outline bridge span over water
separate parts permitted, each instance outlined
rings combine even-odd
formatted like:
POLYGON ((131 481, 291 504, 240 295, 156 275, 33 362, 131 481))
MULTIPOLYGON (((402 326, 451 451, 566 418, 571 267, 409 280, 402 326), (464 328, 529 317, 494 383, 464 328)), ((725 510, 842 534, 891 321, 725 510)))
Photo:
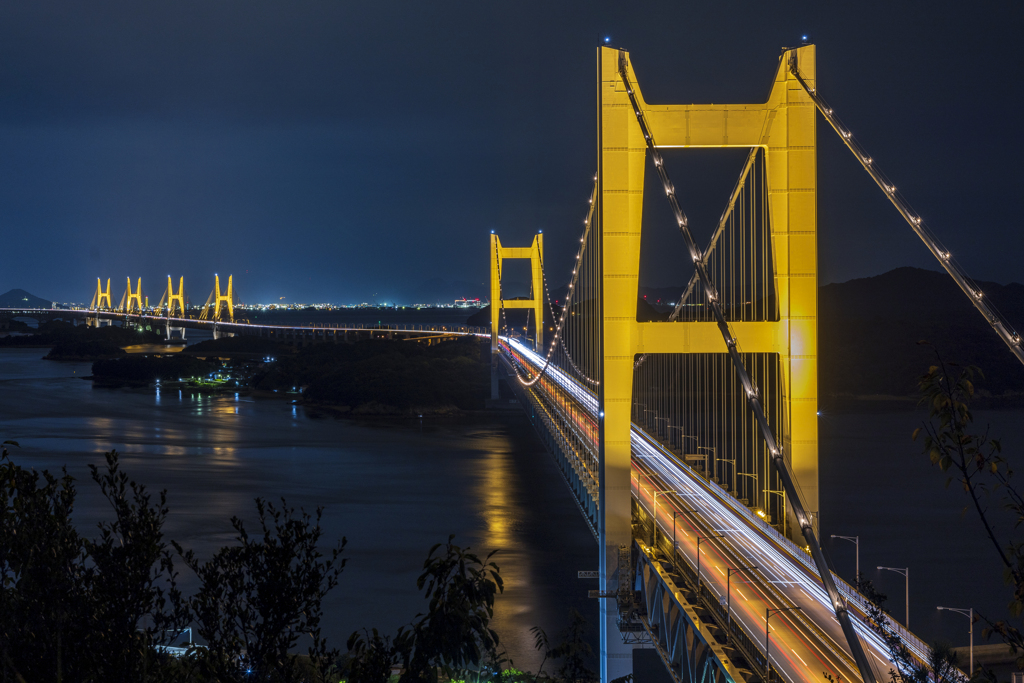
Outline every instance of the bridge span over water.
POLYGON ((190 317, 173 317, 154 314, 126 313, 114 310, 0 308, 0 316, 33 318, 39 320, 56 319, 69 320, 91 325, 112 324, 132 325, 165 332, 167 339, 172 339, 172 332, 184 340, 187 329, 207 331, 215 338, 226 336, 257 336, 286 344, 302 346, 323 342, 342 343, 365 339, 401 339, 427 341, 467 335, 486 336, 490 332, 485 328, 463 325, 441 324, 392 324, 372 323, 287 325, 254 323, 242 321, 223 321, 190 317))
MULTIPOLYGON (((815 46, 783 50, 768 100, 751 104, 649 104, 643 98, 628 52, 601 46, 597 56, 597 171, 574 262, 564 269, 569 294, 559 310, 550 297, 540 235, 530 247, 505 247, 495 234, 490 241, 493 397, 504 377, 551 451, 598 545, 598 587, 590 593, 601 605, 601 683, 629 674, 636 646, 655 650, 677 683, 820 682, 826 673, 837 681, 887 681, 891 654, 867 621, 865 597, 835 575, 818 541, 817 318, 817 122, 820 114, 1015 356, 1024 362, 1021 337, 1000 315, 822 98, 816 84, 815 46), (637 322, 644 175, 649 170, 657 175, 688 258, 679 266, 689 284, 666 322, 637 322), (742 147, 749 151, 723 213, 706 244, 698 246, 668 170, 675 149, 742 147), (534 291, 530 299, 504 300, 500 286, 504 260, 531 259, 534 291), (526 309, 527 325, 509 326, 507 309, 526 309), (543 330, 548 310, 553 329, 543 330)), ((210 329, 216 333, 253 334, 292 341, 344 341, 348 334, 418 338, 485 333, 462 327, 286 327, 138 315, 128 318, 156 326, 210 329)), ((930 648, 890 618, 884 627, 901 635, 914 657, 926 662, 930 648)), ((124 312, 50 311, 53 315, 125 319, 124 312)))
MULTIPOLYGON (((530 247, 508 247, 491 235, 492 394, 504 376, 548 445, 599 545, 598 589, 590 593, 601 605, 601 678, 604 683, 629 673, 635 646, 653 647, 678 683, 772 681, 888 680, 892 654, 867 621, 867 600, 835 574, 818 540, 817 122, 820 115, 1015 356, 1024 362, 1021 337, 1000 315, 819 94, 816 79, 815 45, 783 50, 767 101, 750 104, 649 104, 644 99, 628 52, 601 46, 597 58, 597 170, 574 262, 557 270, 569 283, 564 306, 552 305, 540 234, 530 247), (636 320, 646 172, 653 171, 669 205, 686 259, 678 267, 688 286, 666 321, 636 320), (731 147, 749 150, 717 225, 703 226, 711 239, 699 245, 668 171, 674 157, 688 149, 731 147), (503 300, 501 286, 503 263, 512 257, 532 261, 533 293, 529 299, 503 300), (527 325, 508 323, 509 308, 526 309, 527 325)), ((880 627, 899 634, 916 660, 927 662, 930 648, 890 617, 880 627)))

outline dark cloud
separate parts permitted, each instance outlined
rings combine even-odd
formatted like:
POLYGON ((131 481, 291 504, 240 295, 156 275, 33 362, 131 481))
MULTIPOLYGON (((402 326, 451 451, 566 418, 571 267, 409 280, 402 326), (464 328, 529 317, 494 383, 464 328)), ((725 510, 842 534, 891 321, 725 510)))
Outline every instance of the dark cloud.
MULTIPOLYGON (((595 166, 594 51, 605 34, 630 51, 648 101, 757 101, 766 95, 781 46, 796 44, 804 33, 819 45, 819 89, 976 279, 1024 280, 1018 261, 1024 246, 1020 217, 1022 176, 1015 141, 1021 108, 1020 10, 1012 3, 833 3, 527 2, 503 3, 178 1, 66 3, 39 1, 0 4, 0 224, 5 256, 0 289, 19 287, 55 299, 86 300, 95 276, 159 278, 183 273, 194 298, 205 300, 213 272, 234 273, 245 298, 346 301, 414 297, 432 281, 485 282, 487 233, 496 228, 507 243, 524 242, 539 228, 547 234, 548 270, 554 281, 570 260, 595 166)), ((930 258, 828 129, 819 128, 820 248, 824 279, 843 280, 903 265, 931 266, 930 258)), ((645 250, 645 283, 676 284, 674 235, 664 230, 651 234, 665 249, 645 250)), ((731 181, 691 198, 693 213, 715 216, 731 181)), ((728 179, 733 159, 724 154, 713 176, 728 179)))

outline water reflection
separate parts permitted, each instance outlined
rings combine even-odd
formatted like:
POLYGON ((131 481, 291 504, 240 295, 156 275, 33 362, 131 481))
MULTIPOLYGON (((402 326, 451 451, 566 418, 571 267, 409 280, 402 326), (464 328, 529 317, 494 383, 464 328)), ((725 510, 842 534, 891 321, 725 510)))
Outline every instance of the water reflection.
MULTIPOLYGON (((89 372, 89 364, 42 362, 39 350, 0 350, 0 438, 21 441, 18 457, 28 466, 57 470, 64 464, 79 481, 76 521, 84 533, 93 534, 97 522, 109 515, 109 507, 91 484, 87 464, 103 462, 98 454, 114 448, 123 453, 123 470, 153 490, 168 489, 171 512, 165 534, 206 558, 232 539, 231 516, 255 523, 253 498, 259 496, 312 510, 325 505, 325 538, 349 537, 348 563, 339 586, 326 605, 325 633, 340 647, 353 630, 370 625, 391 633, 423 608, 415 583, 427 547, 456 533, 456 541, 485 553, 496 547, 507 590, 496 603, 495 626, 518 667, 538 666, 528 629, 539 624, 553 634, 563 626, 566 606, 590 607, 575 578, 575 569, 591 566, 595 547, 550 458, 533 438, 524 416, 474 417, 458 421, 364 422, 312 419, 302 407, 275 399, 259 400, 228 394, 215 396, 149 389, 98 389, 74 376, 89 372)), ((184 590, 191 590, 192 576, 183 571, 184 590)))
POLYGON ((494 619, 496 630, 501 633, 504 645, 510 652, 528 652, 532 642, 529 629, 539 623, 539 606, 535 603, 536 595, 531 589, 532 566, 530 553, 519 550, 523 545, 520 520, 522 501, 519 489, 520 481, 512 466, 512 446, 508 439, 494 432, 480 434, 478 446, 484 454, 476 463, 478 468, 475 494, 480 515, 484 523, 481 539, 481 551, 499 550, 494 560, 499 565, 504 582, 504 595, 497 602, 494 619))

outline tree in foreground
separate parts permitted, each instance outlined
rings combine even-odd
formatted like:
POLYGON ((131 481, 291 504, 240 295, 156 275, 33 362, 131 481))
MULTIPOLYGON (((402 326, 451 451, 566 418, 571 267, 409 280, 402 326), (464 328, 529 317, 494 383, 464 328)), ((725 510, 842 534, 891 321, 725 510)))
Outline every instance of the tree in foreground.
POLYGON ((350 683, 386 683, 393 667, 402 667, 399 683, 437 683, 439 671, 450 680, 465 679, 468 673, 477 671, 484 663, 496 664, 505 660, 499 650, 499 636, 490 626, 496 596, 504 590, 499 566, 491 559, 496 551, 482 558, 453 543, 454 536, 450 536, 446 544, 437 544, 430 549, 416 587, 424 591, 428 601, 427 613, 419 613, 411 625, 400 628, 393 638, 380 635, 376 629, 353 633, 349 639, 350 683))
POLYGON ((1016 484, 1010 463, 1002 454, 1001 440, 990 437, 988 429, 975 429, 971 404, 975 394, 974 379, 983 377, 979 368, 946 362, 936 352, 936 362, 919 381, 921 402, 929 406, 929 419, 912 434, 915 440, 923 435, 923 449, 932 463, 948 474, 947 487, 955 480, 968 498, 982 525, 984 533, 1003 568, 1003 579, 1012 588, 1007 610, 1011 619, 996 618, 975 610, 975 619, 985 624, 983 632, 986 636, 997 635, 1018 655, 1017 666, 1024 669, 1024 640, 1019 623, 1024 607, 1024 537, 1020 536, 1024 522, 1024 497, 1016 484))
POLYGON ((119 682, 154 680, 168 659, 153 646, 174 636, 173 630, 187 621, 176 586, 171 554, 161 531, 168 512, 164 490, 155 503, 145 487, 129 480, 120 469, 116 451, 105 453, 105 468, 91 467, 92 477, 113 510, 114 520, 99 523, 99 540, 87 540, 76 532, 71 518, 77 493, 71 476, 64 470, 60 476, 23 468, 11 461, 6 442, 0 453, 0 577, 0 669, 4 681, 67 681, 100 680, 119 682))
POLYGON ((241 520, 234 516, 231 521, 237 535, 237 545, 224 547, 205 563, 175 543, 187 566, 195 572, 201 581, 200 589, 188 601, 200 637, 207 641, 207 648, 197 651, 197 667, 201 680, 290 683, 304 679, 303 663, 290 653, 303 635, 312 641, 307 650, 309 660, 321 681, 328 680, 340 653, 328 647, 321 630, 324 597, 337 585, 346 560, 340 558, 346 543, 345 538, 325 554, 320 550, 322 508, 317 508, 315 516, 289 508, 283 498, 280 508, 257 497, 256 503, 260 529, 258 537, 250 536, 241 520))
POLYGON ((5 442, 0 453, 0 681, 73 683, 99 680, 115 683, 176 683, 218 681, 337 681, 330 678, 339 652, 329 649, 321 633, 322 599, 337 583, 345 561, 339 559, 345 540, 325 554, 319 550, 321 509, 313 515, 256 501, 262 535, 250 537, 239 519, 233 519, 239 543, 223 548, 206 563, 162 536, 168 512, 165 490, 155 498, 121 470, 116 451, 105 454, 105 467, 90 466, 92 478, 113 510, 112 521, 100 521, 98 538, 90 540, 77 533, 72 518, 77 493, 74 480, 65 470, 60 476, 23 468, 12 461, 5 442), (194 647, 189 655, 176 660, 159 646, 173 641, 194 618, 209 647, 194 647), (177 587, 171 545, 197 574, 202 584, 195 595, 185 600, 177 587), (309 637, 308 659, 291 653, 301 635, 309 637))
POLYGON ((561 641, 558 645, 550 647, 546 633, 538 626, 530 630, 535 635, 535 648, 545 655, 538 674, 542 674, 544 665, 549 659, 561 659, 561 664, 557 670, 557 678, 565 683, 591 683, 599 678, 589 665, 593 655, 593 650, 587 638, 588 624, 583 615, 574 608, 569 609, 569 624, 563 632, 561 641))

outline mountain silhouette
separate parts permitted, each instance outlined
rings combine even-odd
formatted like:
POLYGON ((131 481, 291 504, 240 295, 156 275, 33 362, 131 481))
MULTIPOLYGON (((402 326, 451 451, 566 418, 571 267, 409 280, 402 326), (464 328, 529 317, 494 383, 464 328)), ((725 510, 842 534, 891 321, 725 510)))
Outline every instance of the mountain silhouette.
POLYGON ((1 295, 0 296, 0 308, 52 308, 53 302, 33 295, 21 289, 13 289, 1 295))

